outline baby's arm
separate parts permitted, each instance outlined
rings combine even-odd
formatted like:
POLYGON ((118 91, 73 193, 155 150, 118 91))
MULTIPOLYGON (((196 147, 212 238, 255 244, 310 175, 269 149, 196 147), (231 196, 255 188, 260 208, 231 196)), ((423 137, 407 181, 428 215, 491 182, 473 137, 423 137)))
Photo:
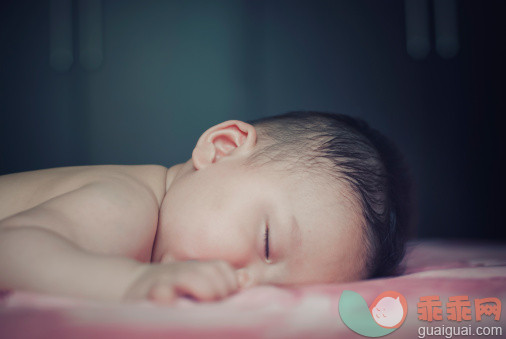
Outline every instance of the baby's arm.
POLYGON ((2 227, 0 234, 0 288, 17 289, 62 295, 85 297, 98 300, 109 300, 114 301, 148 299, 164 303, 171 303, 178 295, 188 295, 198 300, 207 301, 220 299, 238 290, 238 283, 233 269, 226 263, 222 261, 196 262, 178 262, 167 264, 143 264, 127 258, 93 254, 85 251, 56 233, 39 227, 20 227, 14 228, 2 227))
POLYGON ((0 224, 0 289, 16 289, 62 295, 85 297, 102 300, 120 300, 128 287, 134 281, 137 271, 141 268, 141 264, 133 260, 126 258, 92 254, 81 249, 71 242, 55 232, 45 228, 25 226, 21 227, 7 227, 0 224))
POLYGON ((178 295, 190 295, 199 300, 212 300, 221 298, 238 289, 234 272, 229 265, 222 262, 199 262, 162 264, 146 264, 126 257, 110 254, 143 240, 143 232, 137 233, 139 224, 144 227, 151 219, 152 207, 137 191, 128 189, 128 183, 115 181, 94 183, 52 199, 38 206, 0 221, 0 289, 15 289, 104 300, 139 299, 147 298, 169 302, 178 295), (131 235, 127 239, 124 234, 131 235))
POLYGON ((146 265, 141 271, 138 277, 126 292, 124 296, 126 300, 144 299, 148 299, 162 303, 169 303, 179 296, 189 296, 200 301, 211 301, 223 298, 237 291, 240 287, 235 270, 229 264, 224 261, 218 260, 199 262, 195 261, 177 262, 173 262, 166 264, 154 264, 146 265))

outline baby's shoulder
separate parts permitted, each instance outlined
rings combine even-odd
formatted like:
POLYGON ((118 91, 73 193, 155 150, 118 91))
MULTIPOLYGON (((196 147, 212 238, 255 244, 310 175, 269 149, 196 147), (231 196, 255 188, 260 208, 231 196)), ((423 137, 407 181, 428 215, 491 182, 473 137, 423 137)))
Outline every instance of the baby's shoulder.
POLYGON ((67 193, 94 182, 100 181, 114 182, 119 185, 128 186, 131 192, 147 195, 156 200, 159 207, 164 197, 167 168, 160 165, 96 165, 94 166, 83 166, 63 167, 16 173, 0 176, 0 220, 43 203, 49 200, 67 193))
POLYGON ((168 168, 160 165, 110 165, 103 168, 104 171, 109 171, 112 176, 117 176, 132 180, 138 184, 140 189, 144 189, 150 192, 156 200, 160 208, 166 189, 166 180, 168 168))
POLYGON ((0 227, 22 227, 31 225, 52 231, 74 242, 79 246, 91 252, 124 256, 145 262, 150 260, 153 241, 156 234, 159 210, 165 191, 166 167, 155 165, 123 166, 119 165, 104 165, 60 168, 14 174, 0 177, 0 227))

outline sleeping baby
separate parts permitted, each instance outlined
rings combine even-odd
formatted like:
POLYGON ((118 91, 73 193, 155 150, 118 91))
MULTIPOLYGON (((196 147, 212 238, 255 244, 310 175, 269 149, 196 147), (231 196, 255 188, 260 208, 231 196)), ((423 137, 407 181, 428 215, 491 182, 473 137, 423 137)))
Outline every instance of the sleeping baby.
POLYGON ((309 284, 345 282, 395 274, 403 257, 407 226, 410 221, 409 179, 401 156, 392 143, 361 120, 338 114, 299 111, 249 122, 227 121, 210 128, 201 135, 189 161, 168 168, 157 165, 120 166, 110 165, 55 168, 0 176, 0 290, 20 290, 105 300, 148 300, 169 304, 180 296, 202 301, 219 300, 242 289, 257 285, 294 286, 309 284))

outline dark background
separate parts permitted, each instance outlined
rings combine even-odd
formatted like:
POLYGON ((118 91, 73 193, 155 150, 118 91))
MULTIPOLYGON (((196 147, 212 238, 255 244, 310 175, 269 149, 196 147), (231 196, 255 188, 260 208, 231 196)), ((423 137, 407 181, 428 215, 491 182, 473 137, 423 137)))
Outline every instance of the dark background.
MULTIPOLYGON (((419 211, 418 236, 424 238, 470 238, 505 239, 504 204, 505 185, 504 144, 505 101, 504 97, 506 10, 505 1, 457 1, 458 53, 452 57, 440 57, 434 46, 434 2, 426 1, 430 32, 430 52, 417 60, 407 53, 405 7, 404 1, 123 1, 103 0, 103 61, 98 69, 90 71, 79 65, 78 44, 74 42, 74 61, 69 71, 59 72, 50 67, 49 1, 11 1, 0 4, 0 174, 62 166, 105 164, 160 164, 168 166, 188 160, 199 135, 210 126, 228 119, 246 120, 300 109, 339 112, 361 117, 394 140, 406 156, 416 180, 419 211)), ((80 7, 73 1, 74 40, 78 41, 77 26, 80 7)))

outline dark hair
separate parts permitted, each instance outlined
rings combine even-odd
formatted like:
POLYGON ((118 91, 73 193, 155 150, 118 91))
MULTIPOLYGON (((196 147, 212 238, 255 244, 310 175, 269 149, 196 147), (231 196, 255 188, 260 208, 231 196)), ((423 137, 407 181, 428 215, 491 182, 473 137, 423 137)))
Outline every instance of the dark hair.
POLYGON ((366 224, 364 233, 366 246, 365 261, 366 277, 371 278, 396 274, 400 273, 401 269, 399 265, 405 255, 405 244, 412 219, 412 197, 411 193, 412 183, 408 169, 401 154, 392 142, 376 130, 372 129, 363 120, 342 114, 307 111, 296 111, 276 116, 264 118, 249 122, 257 128, 259 150, 249 159, 250 163, 258 163, 262 158, 266 162, 281 160, 288 160, 297 167, 303 166, 308 170, 323 171, 336 179, 346 182, 356 196, 366 224))

